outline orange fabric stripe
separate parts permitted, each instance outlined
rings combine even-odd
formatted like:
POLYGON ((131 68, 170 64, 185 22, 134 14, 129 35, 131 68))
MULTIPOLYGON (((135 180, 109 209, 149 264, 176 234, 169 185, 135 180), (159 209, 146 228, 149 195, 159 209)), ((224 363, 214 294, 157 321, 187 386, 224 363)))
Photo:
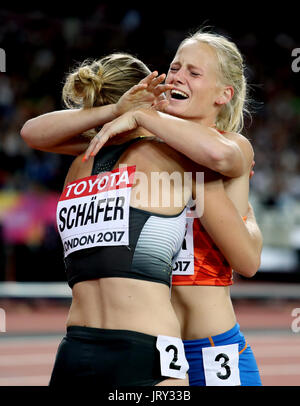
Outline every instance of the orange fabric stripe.
POLYGON ((215 346, 215 345, 211 336, 208 337, 211 344, 211 346, 215 346))
POLYGON ((247 347, 247 340, 244 347, 240 352, 239 350, 239 354, 241 354, 247 347))
MULTIPOLYGON (((208 338, 212 347, 215 346, 214 342, 211 336, 208 337, 208 338)), ((248 344, 247 345, 247 341, 246 340, 244 348, 240 351, 239 350, 239 355, 246 349, 248 344)))

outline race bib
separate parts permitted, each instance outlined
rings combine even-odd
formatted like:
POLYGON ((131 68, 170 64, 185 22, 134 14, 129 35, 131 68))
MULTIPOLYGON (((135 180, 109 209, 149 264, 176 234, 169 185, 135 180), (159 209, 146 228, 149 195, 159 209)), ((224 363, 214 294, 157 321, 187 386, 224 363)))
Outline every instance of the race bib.
POLYGON ((193 224, 194 218, 187 217, 186 222, 187 220, 187 225, 185 237, 180 251, 178 255, 173 263, 173 275, 194 275, 194 247, 193 228, 193 224))
POLYGON ((161 374, 164 376, 182 379, 185 379, 189 366, 185 356, 184 347, 182 340, 180 338, 160 335, 157 338, 156 347, 160 353, 160 358, 161 374))
POLYGON ((202 348, 203 362, 206 384, 206 386, 240 386, 241 384, 240 380, 239 365, 238 367, 239 359, 238 344, 230 344, 232 345, 217 346, 202 348))
POLYGON ((65 257, 78 250, 99 246, 107 246, 128 245, 129 241, 129 218, 130 196, 135 170, 135 166, 130 167, 119 168, 112 171, 103 173, 80 179, 68 184, 65 188, 58 203, 57 210, 57 224, 63 245, 65 257))

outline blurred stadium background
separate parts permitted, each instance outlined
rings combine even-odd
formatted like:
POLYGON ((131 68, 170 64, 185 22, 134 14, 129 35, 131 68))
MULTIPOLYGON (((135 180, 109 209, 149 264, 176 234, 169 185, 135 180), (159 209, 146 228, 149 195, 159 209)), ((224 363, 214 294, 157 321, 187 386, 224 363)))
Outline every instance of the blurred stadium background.
POLYGON ((67 169, 73 158, 31 150, 20 138, 20 129, 26 120, 44 113, 62 108, 61 93, 64 75, 73 64, 88 57, 100 57, 113 51, 126 51, 136 55, 152 68, 165 73, 178 45, 187 33, 205 25, 211 26, 218 32, 232 38, 237 44, 245 58, 253 103, 253 118, 247 120, 244 133, 252 142, 255 152, 255 174, 251 181, 251 199, 264 239, 262 263, 257 275, 248 281, 236 275, 232 293, 238 320, 256 355, 261 372, 264 385, 300 385, 300 134, 300 73, 292 69, 292 51, 300 47, 300 35, 293 6, 278 9, 273 4, 271 13, 263 12, 252 3, 250 10, 225 7, 205 10, 190 5, 183 10, 183 4, 162 5, 118 4, 99 2, 85 7, 65 6, 59 9, 52 5, 36 8, 25 6, 0 8, 0 48, 6 53, 5 70, 1 64, 0 83, 0 311, 0 385, 47 385, 57 346, 63 334, 70 296, 64 273, 61 245, 55 227, 55 208, 67 169))

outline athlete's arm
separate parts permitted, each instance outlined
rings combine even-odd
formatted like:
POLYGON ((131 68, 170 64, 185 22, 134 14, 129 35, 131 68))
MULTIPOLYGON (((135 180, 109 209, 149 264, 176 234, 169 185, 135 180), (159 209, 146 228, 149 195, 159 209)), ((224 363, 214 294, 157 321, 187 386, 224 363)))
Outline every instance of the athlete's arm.
POLYGON ((153 104, 159 107, 164 102, 159 100, 162 93, 171 88, 171 85, 162 85, 165 75, 158 76, 157 71, 150 74, 138 84, 129 89, 119 100, 116 104, 113 104, 85 109, 70 109, 50 112, 29 120, 24 125, 21 130, 21 135, 25 142, 32 148, 48 152, 52 152, 64 154, 77 155, 85 151, 90 143, 90 139, 81 135, 86 131, 104 124, 114 119, 125 112, 133 108, 150 106, 153 104))
POLYGON ((236 141, 232 141, 225 137, 214 129, 194 122, 176 117, 151 109, 139 109, 137 110, 128 112, 109 123, 104 126, 99 133, 99 140, 94 139, 88 149, 86 156, 95 155, 108 139, 118 134, 141 126, 196 163, 207 167, 228 177, 239 177, 249 169, 248 162, 253 152, 251 145, 246 138, 240 136, 236 137, 236 141))
POLYGON ((21 130, 21 135, 24 141, 32 148, 48 152, 62 153, 63 154, 77 155, 83 152, 89 144, 90 140, 86 137, 80 135, 88 130, 96 127, 115 118, 115 114, 114 105, 103 106, 86 109, 70 109, 50 112, 29 120, 24 125, 21 130))
MULTIPOLYGON (((173 148, 177 150, 195 162, 221 174, 230 177, 236 177, 240 176, 247 170, 244 159, 245 149, 250 146, 234 142, 225 137, 216 130, 201 124, 169 115, 162 112, 154 111, 147 109, 139 109, 135 115, 136 120, 138 124, 157 136, 173 148)), ((252 153, 247 150, 247 154, 252 153)))
POLYGON ((244 222, 233 203, 226 194, 222 179, 214 173, 210 171, 205 173, 204 196, 204 207, 203 214, 200 220, 202 224, 208 233, 225 257, 234 271, 246 277, 253 277, 259 268, 262 248, 262 236, 259 228, 256 222, 253 210, 251 205, 247 214, 248 218, 246 224, 244 222))

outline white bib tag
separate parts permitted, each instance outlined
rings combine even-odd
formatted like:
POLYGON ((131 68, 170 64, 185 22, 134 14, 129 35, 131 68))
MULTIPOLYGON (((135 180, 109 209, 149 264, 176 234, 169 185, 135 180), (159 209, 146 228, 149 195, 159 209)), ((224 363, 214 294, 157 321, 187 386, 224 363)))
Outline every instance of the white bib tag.
POLYGON ((194 218, 187 217, 186 222, 187 220, 187 225, 186 234, 183 242, 182 247, 178 255, 173 263, 173 272, 172 270, 173 275, 194 275, 194 253, 193 224, 194 218))
POLYGON ((97 246, 107 246, 128 245, 129 241, 128 233, 129 225, 129 217, 130 197, 135 167, 133 166, 119 169, 80 179, 67 185, 64 190, 58 203, 57 210, 57 226, 62 240, 65 257, 74 251, 97 246))
POLYGON ((202 348, 203 362, 206 384, 206 386, 241 386, 239 368, 238 364, 239 360, 238 344, 232 344, 230 345, 218 346, 202 348))
POLYGON ((185 379, 189 366, 185 356, 184 347, 182 340, 180 338, 160 335, 157 337, 156 348, 160 351, 160 356, 161 374, 164 376, 182 379, 185 379))

